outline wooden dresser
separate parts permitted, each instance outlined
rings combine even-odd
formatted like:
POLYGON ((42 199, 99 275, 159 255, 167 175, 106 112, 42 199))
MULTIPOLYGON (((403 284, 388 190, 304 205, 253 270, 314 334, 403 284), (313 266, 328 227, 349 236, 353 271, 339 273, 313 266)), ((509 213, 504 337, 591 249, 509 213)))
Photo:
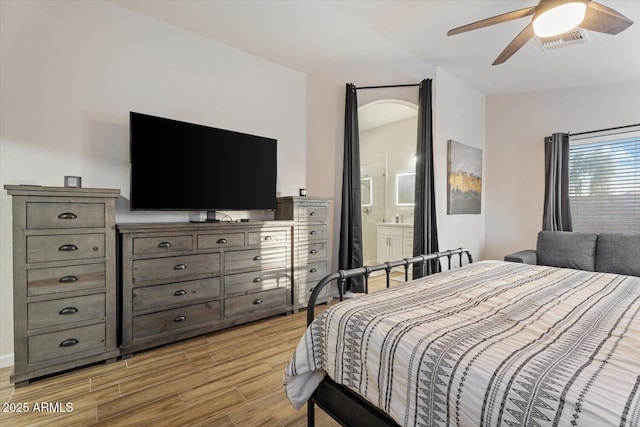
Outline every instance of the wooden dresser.
MULTIPOLYGON (((294 220, 293 240, 294 274, 294 309, 300 309, 308 306, 308 301, 314 286, 329 273, 328 240, 328 221, 331 198, 317 197, 282 197, 277 199, 276 220, 294 220)), ((330 288, 327 286, 318 298, 318 303, 325 303, 331 301, 330 288)))
POLYGON ((102 360, 115 359, 118 355, 116 327, 117 323, 115 261, 115 202, 120 190, 108 189, 51 187, 6 185, 5 189, 12 198, 13 219, 14 333, 14 372, 10 379, 18 387, 28 384, 29 380, 53 373, 102 360))
POLYGON ((121 355, 126 356, 137 351, 208 332, 292 311, 292 254, 291 249, 292 221, 252 221, 235 223, 166 223, 118 224, 119 248, 121 252, 122 334, 121 355))

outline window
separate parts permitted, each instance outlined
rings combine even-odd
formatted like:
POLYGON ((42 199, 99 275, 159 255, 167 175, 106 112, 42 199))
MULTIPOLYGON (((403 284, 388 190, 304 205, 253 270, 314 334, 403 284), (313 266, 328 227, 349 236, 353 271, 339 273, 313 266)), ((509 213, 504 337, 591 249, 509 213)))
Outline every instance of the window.
POLYGON ((640 126, 635 125, 606 132, 592 132, 570 137, 569 171, 569 194, 573 231, 624 233, 640 233, 640 126))

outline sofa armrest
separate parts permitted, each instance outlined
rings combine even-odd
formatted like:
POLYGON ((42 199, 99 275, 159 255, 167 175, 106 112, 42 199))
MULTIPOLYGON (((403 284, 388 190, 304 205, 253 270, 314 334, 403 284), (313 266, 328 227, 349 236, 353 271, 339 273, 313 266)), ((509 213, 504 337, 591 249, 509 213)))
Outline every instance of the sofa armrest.
POLYGON ((524 250, 518 252, 506 255, 504 258, 505 261, 521 263, 532 265, 537 265, 537 254, 535 250, 524 250))

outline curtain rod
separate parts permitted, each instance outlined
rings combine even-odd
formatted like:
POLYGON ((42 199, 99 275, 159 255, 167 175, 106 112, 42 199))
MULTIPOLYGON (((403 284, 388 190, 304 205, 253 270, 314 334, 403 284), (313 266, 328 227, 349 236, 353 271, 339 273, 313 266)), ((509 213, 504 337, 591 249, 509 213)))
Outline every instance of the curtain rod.
POLYGON ((356 87, 356 90, 373 89, 387 88, 406 87, 411 87, 420 86, 420 84, 402 84, 398 85, 392 85, 374 86, 360 87, 356 87))
POLYGON ((568 133, 572 136, 585 135, 595 133, 617 130, 634 127, 640 126, 640 124, 632 124, 634 125, 629 125, 610 128, 605 129, 595 130, 578 133, 568 133))

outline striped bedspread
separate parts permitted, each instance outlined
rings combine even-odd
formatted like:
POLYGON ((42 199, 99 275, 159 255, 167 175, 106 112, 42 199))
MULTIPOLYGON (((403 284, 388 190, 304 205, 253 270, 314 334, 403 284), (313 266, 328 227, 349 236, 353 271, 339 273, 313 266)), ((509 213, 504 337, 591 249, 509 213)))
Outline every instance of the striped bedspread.
POLYGON ((634 277, 494 261, 483 261, 337 304, 317 318, 302 337, 285 373, 285 390, 293 406, 301 407, 325 375, 354 391, 388 414, 401 425, 446 426, 640 426, 640 277, 634 277))

